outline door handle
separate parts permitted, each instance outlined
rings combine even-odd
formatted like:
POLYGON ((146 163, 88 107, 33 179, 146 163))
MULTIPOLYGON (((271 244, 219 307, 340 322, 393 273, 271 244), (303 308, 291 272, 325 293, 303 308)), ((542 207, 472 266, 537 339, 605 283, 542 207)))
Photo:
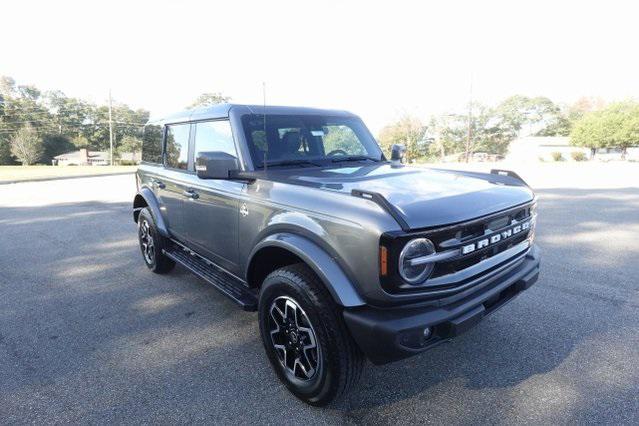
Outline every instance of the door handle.
POLYGON ((183 195, 187 197, 192 199, 196 199, 199 198, 199 195, 192 189, 188 190, 186 190, 182 192, 183 195))
POLYGON ((161 189, 165 189, 166 186, 162 181, 158 180, 153 180, 152 183, 155 187, 156 186, 161 189))

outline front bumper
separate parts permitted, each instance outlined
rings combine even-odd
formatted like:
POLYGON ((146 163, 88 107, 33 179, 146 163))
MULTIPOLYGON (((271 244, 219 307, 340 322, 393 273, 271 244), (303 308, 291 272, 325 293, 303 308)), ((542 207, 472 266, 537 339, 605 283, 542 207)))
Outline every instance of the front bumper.
POLYGON ((494 312, 535 283, 538 279, 540 260, 539 249, 533 245, 524 258, 518 261, 515 267, 490 278, 490 282, 476 286, 481 288, 465 297, 445 305, 435 304, 423 307, 378 308, 367 306, 344 310, 345 321, 354 339, 366 356, 375 364, 383 364, 405 358, 420 353, 454 337, 470 329, 488 315, 494 312), (430 328, 430 335, 425 339, 424 332, 426 328, 430 328))

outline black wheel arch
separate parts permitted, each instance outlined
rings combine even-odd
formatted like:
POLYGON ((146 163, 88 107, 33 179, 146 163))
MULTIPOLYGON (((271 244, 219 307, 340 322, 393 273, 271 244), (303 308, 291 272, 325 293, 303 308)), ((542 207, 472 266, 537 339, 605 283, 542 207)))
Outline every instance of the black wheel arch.
POLYGON ((170 237, 168 229, 161 214, 158 201, 152 190, 146 187, 142 187, 134 198, 133 205, 133 219, 137 224, 140 212, 143 208, 148 208, 152 215, 156 226, 160 234, 165 237, 170 237))
POLYGON ((276 233, 268 236, 255 246, 251 252, 246 268, 245 275, 249 286, 256 288, 260 286, 266 276, 273 271, 282 267, 298 263, 304 264, 310 268, 324 285, 336 303, 341 306, 348 307, 362 306, 366 303, 360 296, 354 285, 337 262, 323 249, 311 240, 302 236, 290 233, 276 233))

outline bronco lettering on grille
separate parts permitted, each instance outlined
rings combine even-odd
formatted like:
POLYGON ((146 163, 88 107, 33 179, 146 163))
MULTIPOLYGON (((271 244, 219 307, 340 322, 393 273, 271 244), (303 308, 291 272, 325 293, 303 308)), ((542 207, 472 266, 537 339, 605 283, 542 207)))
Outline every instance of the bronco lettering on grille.
POLYGON ((464 255, 474 252, 476 250, 484 248, 509 238, 522 232, 524 232, 530 229, 531 222, 529 219, 528 221, 514 225, 514 226, 507 228, 491 235, 488 235, 477 241, 462 246, 461 250, 461 254, 464 255))

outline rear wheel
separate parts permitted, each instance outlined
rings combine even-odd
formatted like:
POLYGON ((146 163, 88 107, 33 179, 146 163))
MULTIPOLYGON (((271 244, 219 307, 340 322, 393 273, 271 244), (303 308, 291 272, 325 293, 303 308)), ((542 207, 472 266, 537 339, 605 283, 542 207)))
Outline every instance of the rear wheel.
POLYGON ((148 208, 142 209, 138 218, 138 235, 140 247, 146 266, 155 273, 166 273, 174 268, 175 262, 168 258, 162 253, 162 249, 168 244, 168 240, 159 234, 153 218, 148 208))
POLYGON ((259 322, 261 335, 267 355, 279 378, 292 393, 309 404, 321 406, 329 403, 344 394, 359 378, 364 362, 363 356, 347 330, 339 309, 323 285, 306 265, 296 264, 279 269, 271 273, 265 280, 260 291, 259 310, 259 322))

